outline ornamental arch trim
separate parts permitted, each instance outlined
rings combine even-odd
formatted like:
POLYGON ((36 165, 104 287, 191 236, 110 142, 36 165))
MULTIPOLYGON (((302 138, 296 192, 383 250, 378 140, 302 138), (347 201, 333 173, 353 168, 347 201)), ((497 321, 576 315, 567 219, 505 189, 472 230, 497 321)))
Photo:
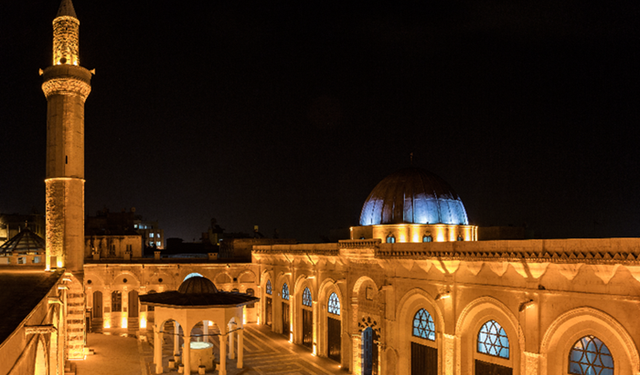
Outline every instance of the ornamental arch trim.
MULTIPOLYGON (((580 307, 566 312, 555 319, 546 331, 541 341, 540 351, 545 360, 540 373, 544 375, 548 373, 548 361, 551 354, 550 350, 561 341, 566 342, 572 341, 568 345, 574 344, 580 338, 588 334, 592 334, 605 343, 614 356, 614 363, 616 363, 616 372, 625 370, 619 368, 617 359, 624 353, 634 374, 640 374, 640 355, 633 339, 624 326, 613 317, 605 312, 591 307, 580 307), (590 321, 606 329, 605 331, 599 331, 593 328, 593 324, 584 324, 590 321), (578 324, 584 328, 577 330, 571 330, 578 324)), ((568 354, 572 348, 567 347, 562 350, 563 362, 563 371, 566 371, 565 361, 568 365, 568 354)))

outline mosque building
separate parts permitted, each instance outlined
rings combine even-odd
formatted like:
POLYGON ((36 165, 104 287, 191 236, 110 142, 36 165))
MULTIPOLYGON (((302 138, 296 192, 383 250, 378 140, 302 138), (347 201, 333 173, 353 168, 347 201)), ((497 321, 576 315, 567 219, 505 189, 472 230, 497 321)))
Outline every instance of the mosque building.
MULTIPOLYGON (((170 328, 177 334, 172 359, 165 361, 162 344, 154 348, 154 371, 161 374, 181 361, 185 372, 196 371, 189 352, 206 348, 206 342, 195 342, 210 330, 217 332, 221 344, 219 375, 228 373, 224 358, 237 358, 237 367, 242 367, 244 324, 264 325, 316 356, 330 358, 351 374, 420 375, 458 375, 475 374, 554 375, 559 374, 640 375, 640 321, 637 317, 640 301, 640 238, 478 241, 478 227, 470 224, 462 200, 443 179, 418 167, 403 169, 380 181, 363 204, 359 225, 351 228, 351 238, 334 243, 253 245, 250 263, 228 263, 218 259, 143 257, 141 253, 124 252, 121 258, 102 258, 84 244, 84 103, 89 94, 92 72, 79 65, 79 22, 70 0, 63 0, 54 22, 53 64, 42 72, 47 106, 46 242, 43 251, 42 243, 20 247, 18 238, 0 254, 0 311, 5 321, 0 327, 0 374, 58 375, 70 372, 69 360, 82 360, 88 351, 87 334, 89 327, 105 329, 119 327, 151 333, 157 339, 170 328), (191 344, 181 349, 180 339, 191 344)), ((29 231, 20 238, 32 238, 29 231)))

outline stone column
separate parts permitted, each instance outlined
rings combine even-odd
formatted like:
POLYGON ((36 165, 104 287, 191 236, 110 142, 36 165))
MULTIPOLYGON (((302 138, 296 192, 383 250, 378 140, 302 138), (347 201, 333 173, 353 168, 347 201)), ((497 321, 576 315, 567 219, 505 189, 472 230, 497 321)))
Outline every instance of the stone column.
POLYGON ((179 343, 180 339, 179 330, 180 326, 178 322, 176 321, 174 321, 174 355, 178 355, 180 354, 180 350, 179 343))
POLYGON ((162 353, 163 335, 160 331, 160 327, 155 323, 154 336, 154 362, 156 366, 156 374, 160 374, 163 372, 162 361, 162 353))
POLYGON ((208 336, 209 332, 208 325, 209 321, 208 320, 204 320, 203 323, 203 340, 201 341, 208 342, 209 342, 209 338, 208 336))
POLYGON ((229 323, 228 327, 229 331, 229 353, 228 355, 229 359, 235 359, 235 351, 234 338, 234 334, 233 330, 235 325, 234 323, 229 323))
POLYGON ((184 341, 182 353, 182 362, 184 366, 184 374, 189 375, 191 370, 190 369, 190 337, 185 334, 184 339, 184 341))
POLYGON ((226 334, 221 334, 220 337, 220 364, 219 375, 226 375, 226 344, 225 339, 226 334))
POLYGON ((239 331, 238 332, 238 351, 237 368, 239 369, 243 368, 243 338, 244 328, 239 331))

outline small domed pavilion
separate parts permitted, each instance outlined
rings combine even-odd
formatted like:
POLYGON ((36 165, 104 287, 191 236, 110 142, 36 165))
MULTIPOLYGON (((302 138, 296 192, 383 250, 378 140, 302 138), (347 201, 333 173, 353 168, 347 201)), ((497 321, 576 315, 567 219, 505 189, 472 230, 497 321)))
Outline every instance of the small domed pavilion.
MULTIPOLYGON (((233 359, 235 355, 234 336, 237 336, 238 348, 237 368, 243 368, 243 307, 248 304, 257 302, 259 298, 240 293, 218 291, 213 282, 203 276, 193 276, 184 280, 177 291, 170 291, 159 293, 152 293, 139 296, 141 304, 154 307, 155 313, 154 338, 154 361, 158 375, 163 372, 162 357, 163 328, 166 321, 171 320, 183 327, 185 342, 182 353, 182 360, 185 375, 197 370, 197 364, 191 364, 191 350, 197 348, 198 344, 191 341, 191 331, 198 323, 203 322, 204 336, 208 334, 208 321, 215 322, 220 329, 220 375, 226 374, 226 360, 227 352, 224 339, 228 337, 229 347, 229 358, 233 359)), ((177 328, 175 340, 179 339, 177 328)), ((174 346, 178 348, 177 341, 174 346)))

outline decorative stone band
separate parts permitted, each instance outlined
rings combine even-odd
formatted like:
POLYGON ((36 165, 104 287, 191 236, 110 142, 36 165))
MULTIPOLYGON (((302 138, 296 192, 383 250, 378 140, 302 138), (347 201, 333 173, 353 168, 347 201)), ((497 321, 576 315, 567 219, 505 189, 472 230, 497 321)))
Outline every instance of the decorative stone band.
POLYGON ((25 335, 54 333, 58 330, 52 325, 54 324, 47 324, 45 325, 41 325, 25 326, 25 335))
POLYGON ((47 98, 52 95, 63 95, 80 96, 84 102, 91 92, 91 86, 86 82, 73 78, 54 78, 43 83, 42 90, 47 98))

